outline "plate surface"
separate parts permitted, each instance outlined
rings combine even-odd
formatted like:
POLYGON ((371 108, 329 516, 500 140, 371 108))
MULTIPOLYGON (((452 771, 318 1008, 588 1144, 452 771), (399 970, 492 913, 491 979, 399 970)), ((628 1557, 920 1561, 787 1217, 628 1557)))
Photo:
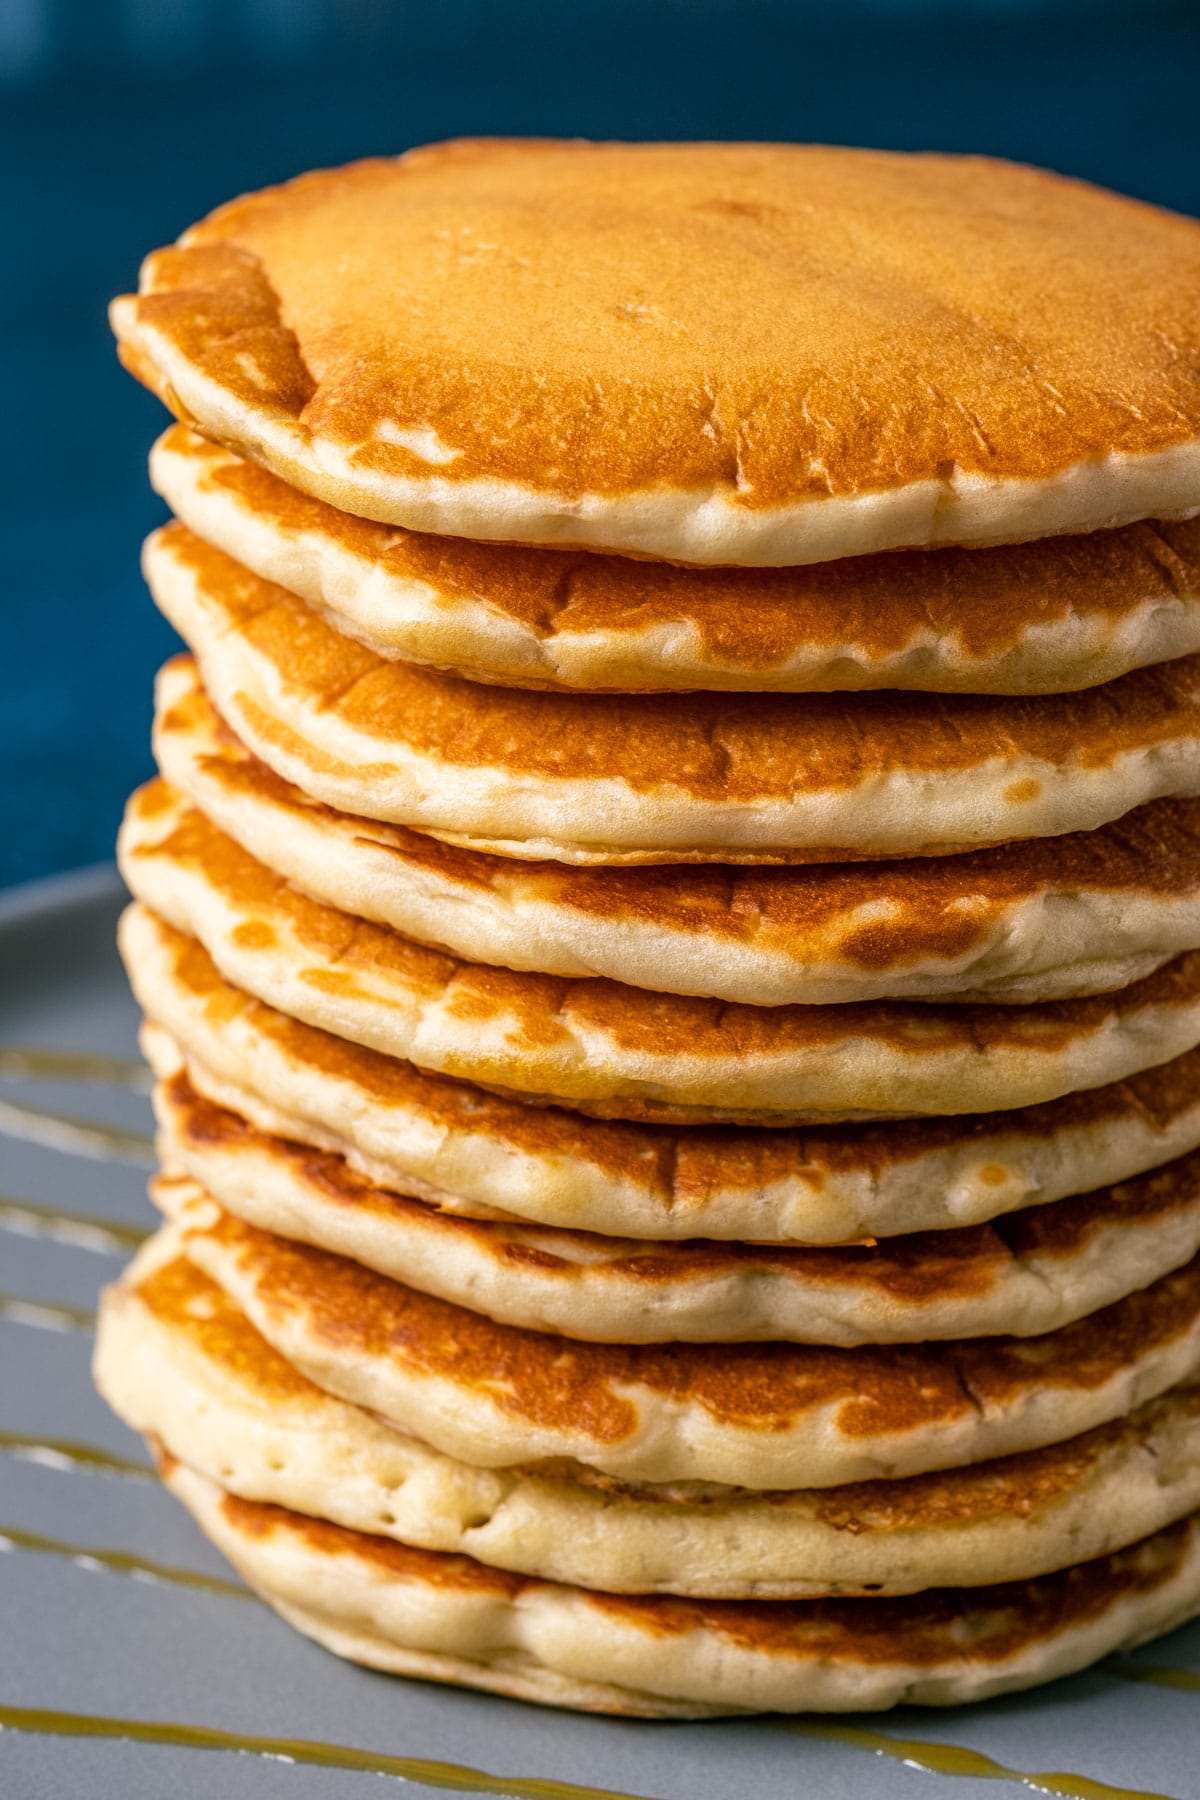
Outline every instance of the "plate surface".
POLYGON ((388 1782, 407 1795, 468 1792, 530 1800, 808 1800, 965 1800, 1019 1790, 1090 1800, 1196 1800, 1200 1625, 1050 1689, 959 1712, 906 1711, 875 1719, 647 1724, 582 1718, 369 1673, 340 1663, 290 1630, 242 1590, 179 1507, 147 1477, 145 1451, 94 1396, 89 1379, 90 1319, 98 1288, 118 1273, 134 1233, 153 1224, 143 1185, 151 1157, 149 1108, 136 1059, 136 1016, 112 943, 123 890, 104 868, 0 896, 0 1551, 0 1781, 4 1800, 212 1800, 370 1800, 388 1782), (84 1053, 97 1060, 63 1069, 51 1059, 84 1053))

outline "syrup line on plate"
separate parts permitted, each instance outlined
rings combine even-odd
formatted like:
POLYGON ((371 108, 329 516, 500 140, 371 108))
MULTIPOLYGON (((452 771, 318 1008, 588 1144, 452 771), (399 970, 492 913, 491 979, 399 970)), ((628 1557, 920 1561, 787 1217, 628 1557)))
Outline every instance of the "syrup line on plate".
POLYGON ((142 1060, 114 1056, 103 1053, 60 1050, 0 1043, 0 1077, 35 1079, 57 1079, 94 1085, 126 1088, 136 1092, 149 1092, 152 1082, 151 1072, 142 1060))
POLYGON ((112 1740, 211 1751, 229 1751, 273 1761, 365 1773, 449 1790, 498 1796, 505 1800, 641 1800, 637 1795, 546 1778, 495 1775, 463 1765, 429 1758, 405 1756, 310 1740, 237 1733, 200 1725, 121 1718, 0 1705, 0 1730, 55 1736, 112 1740))
POLYGON ((92 1121, 84 1120, 0 1098, 0 1134, 5 1134, 70 1154, 149 1165, 154 1163, 154 1142, 152 1136, 92 1121))
POLYGON ((99 1447, 73 1440, 37 1437, 27 1433, 0 1431, 0 1452, 42 1466, 64 1471, 87 1469, 124 1478, 158 1481, 157 1473, 151 1465, 115 1454, 99 1447))
POLYGON ((1127 1663, 1115 1666, 1101 1664, 1102 1671, 1133 1683, 1156 1686, 1189 1693, 1200 1693, 1200 1671, 1176 1666, 1127 1663))
POLYGON ((242 1584, 194 1570, 163 1564, 122 1551, 75 1544, 29 1532, 17 1527, 0 1524, 0 1553, 16 1551, 60 1557, 85 1570, 102 1569, 150 1582, 186 1587, 223 1596, 258 1602, 258 1597, 242 1584))
POLYGON ((1088 1776, 1067 1772, 1030 1772, 1006 1766, 983 1753, 958 1746, 892 1736, 872 1729, 825 1721, 800 1723, 790 1728, 807 1737, 836 1742, 927 1772, 942 1775, 1008 1782, 1056 1800, 1172 1800, 1171 1796, 1156 1792, 1118 1787, 1088 1776))
POLYGON ((122 1253, 141 1244, 150 1234, 152 1228, 123 1221, 108 1220, 57 1208, 52 1208, 0 1193, 0 1229, 18 1235, 44 1239, 104 1254, 122 1253))
POLYGON ((96 1318, 94 1311, 61 1303, 37 1301, 0 1292, 0 1319, 37 1328, 65 1331, 91 1332, 95 1328, 96 1318))

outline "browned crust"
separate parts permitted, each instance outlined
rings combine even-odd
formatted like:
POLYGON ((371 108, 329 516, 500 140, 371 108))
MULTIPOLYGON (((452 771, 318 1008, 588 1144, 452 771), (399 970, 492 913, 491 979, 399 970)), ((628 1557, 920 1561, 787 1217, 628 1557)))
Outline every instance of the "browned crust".
MULTIPOLYGON (((1083 1484, 1096 1464, 1123 1446, 1132 1450, 1150 1441, 1156 1428, 1169 1419, 1200 1415, 1200 1381, 1177 1387, 1128 1414, 1065 1442, 972 1465, 896 1479, 876 1479, 825 1489, 740 1495, 750 1503, 791 1506, 802 1496, 814 1506, 817 1520, 835 1530, 853 1532, 905 1531, 1003 1517, 1030 1519, 1083 1484)), ((161 1325, 194 1343, 206 1358, 268 1401, 320 1393, 269 1346, 219 1285, 182 1256, 140 1277, 133 1292, 161 1325)), ((724 1505, 736 1503, 737 1489, 623 1482, 576 1466, 555 1470, 552 1485, 599 1487, 611 1495, 687 1512, 719 1500, 724 1505)))
POLYGON ((1012 1112, 825 1128, 750 1130, 719 1126, 681 1128, 601 1120, 488 1092, 468 1083, 432 1074, 292 1019, 223 980, 201 944, 159 921, 158 928, 172 952, 172 975, 217 1025, 244 1015, 287 1056, 332 1080, 347 1079, 363 1089, 374 1105, 418 1108, 442 1132, 487 1134, 525 1155, 582 1159, 613 1179, 636 1180, 658 1196, 665 1211, 673 1212, 704 1201, 713 1191, 753 1192, 793 1178, 817 1187, 838 1174, 859 1172, 882 1178, 886 1171, 944 1147, 996 1135, 999 1120, 1005 1130, 1039 1137, 1104 1124, 1123 1116, 1144 1120, 1161 1130, 1195 1105, 1200 1085, 1200 1048, 1120 1082, 1012 1112))
POLYGON ((1124 1598, 1149 1593, 1170 1581, 1194 1546, 1197 1528, 1194 1516, 1125 1551, 1036 1579, 970 1589, 932 1589, 916 1595, 880 1600, 856 1598, 787 1602, 729 1602, 695 1601, 663 1596, 627 1597, 604 1594, 598 1602, 604 1609, 649 1632, 678 1637, 703 1626, 740 1649, 781 1657, 800 1656, 867 1664, 901 1659, 921 1665, 935 1664, 949 1653, 969 1654, 973 1662, 1001 1662, 1046 1639, 1098 1617, 1124 1598))
MULTIPOLYGON (((1152 1593, 1172 1580, 1194 1547, 1198 1524, 1193 1516, 1124 1551, 1039 1578, 971 1589, 932 1589, 916 1595, 874 1600, 864 1598, 761 1602, 587 1593, 585 1602, 645 1634, 677 1638, 703 1629, 738 1650, 780 1659, 817 1659, 866 1666, 898 1660, 921 1667, 967 1656, 976 1664, 999 1663, 1067 1630, 1081 1628, 1125 1599, 1152 1593)), ((515 1602, 545 1585, 529 1578, 507 1575, 460 1555, 415 1549, 263 1503, 226 1495, 221 1500, 222 1513, 235 1532, 251 1540, 285 1534, 329 1561, 346 1555, 379 1571, 381 1578, 415 1582, 432 1588, 499 1596, 515 1602)))
POLYGON ((182 1333, 196 1345, 203 1356, 247 1384, 269 1401, 288 1401, 312 1392, 312 1384, 267 1344, 220 1288, 181 1255, 139 1276, 135 1289, 138 1299, 160 1322, 182 1333))

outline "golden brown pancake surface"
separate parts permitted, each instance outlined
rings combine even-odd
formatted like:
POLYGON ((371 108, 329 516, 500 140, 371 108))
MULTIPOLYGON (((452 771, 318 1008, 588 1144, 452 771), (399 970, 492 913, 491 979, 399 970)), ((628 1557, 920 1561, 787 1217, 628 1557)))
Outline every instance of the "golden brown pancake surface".
MULTIPOLYGON (((1185 954, 1119 994, 1024 1006, 959 1006, 881 1001, 829 1006, 751 1007, 676 995, 659 995, 604 980, 560 980, 463 962, 306 898, 258 863, 159 780, 132 797, 120 840, 121 867, 138 901, 178 928, 199 937, 228 978, 298 1018, 442 1072, 616 1116, 784 1124, 811 1119, 1003 1110, 1111 1081, 1192 1047, 1200 1033, 1200 953, 1185 954)), ((150 923, 135 908, 122 936, 131 963, 150 923)))
POLYGON ((961 1226, 1139 1174, 1200 1144, 1200 1050, 1122 1082, 1011 1113, 790 1131, 692 1127, 680 1129, 590 1118, 563 1109, 530 1105, 428 1072, 292 1020, 223 980, 201 944, 156 920, 131 967, 136 991, 155 1023, 144 1035, 152 1064, 166 1077, 185 1066, 200 1092, 277 1133, 345 1156, 360 1173, 385 1186, 409 1189, 442 1208, 469 1217, 520 1217, 612 1235, 833 1243, 908 1230, 961 1226))
POLYGON ((504 1576, 465 1557, 417 1551, 276 1506, 242 1500, 160 1452, 162 1478, 250 1582, 293 1624, 340 1654, 372 1666, 593 1710, 675 1717, 725 1711, 842 1711, 887 1707, 905 1699, 945 1705, 1034 1685, 1181 1622, 1195 1612, 1200 1586, 1198 1530, 1194 1516, 1124 1551, 1044 1578, 964 1591, 937 1589, 913 1597, 763 1603, 612 1595, 504 1576))
POLYGON ((1049 174, 988 160, 779 145, 632 145, 471 140, 308 175, 224 206, 142 267, 141 295, 113 308, 131 363, 213 436, 237 442, 293 481, 360 514, 468 537, 601 544, 690 561, 790 563, 930 541, 1011 541, 1196 506, 1197 324, 1186 300, 1200 280, 1200 235, 1192 222, 1049 174), (1165 458, 1170 477, 1138 493, 1142 459, 1165 458))
MULTIPOLYGON (((588 1601, 651 1633, 678 1637, 700 1628, 710 1629, 739 1647, 798 1657, 806 1654, 865 1663, 890 1659, 899 1653, 920 1663, 944 1656, 946 1635, 971 1634, 973 1654, 1000 1659, 1021 1643, 1035 1642, 1050 1625, 1061 1625, 1064 1613, 1084 1618, 1110 1604, 1114 1580, 1135 1589, 1165 1580, 1191 1545, 1197 1527, 1189 1520, 1163 1534, 1163 1540, 1102 1564, 1079 1566, 1041 1584, 1013 1584, 1012 1589, 973 1590, 969 1596, 938 1588, 916 1596, 874 1602, 855 1599, 788 1603, 714 1602, 632 1596, 590 1595, 588 1601), (985 1635, 971 1630, 971 1612, 1004 1606, 1005 1616, 985 1635)), ((423 1552, 274 1507, 248 1502, 227 1494, 221 1503, 226 1518, 247 1536, 289 1531, 329 1556, 350 1555, 368 1560, 381 1572, 417 1577, 433 1585, 485 1590, 515 1597, 524 1583, 469 1559, 423 1552)))
POLYGON ((174 522, 151 539, 153 549, 192 578, 222 632, 245 638, 290 685, 384 746, 401 743, 450 763, 508 765, 528 777, 619 775, 635 789, 653 790, 666 779, 697 800, 763 801, 796 789, 856 786, 867 770, 898 764, 927 775, 970 767, 1010 746, 1056 764, 1075 759, 1100 766, 1131 744, 1169 738, 1196 730, 1199 657, 1135 673, 1113 686, 1073 698, 865 694, 846 699, 836 696, 585 696, 501 690, 386 661, 334 631, 286 590, 261 580, 174 522))

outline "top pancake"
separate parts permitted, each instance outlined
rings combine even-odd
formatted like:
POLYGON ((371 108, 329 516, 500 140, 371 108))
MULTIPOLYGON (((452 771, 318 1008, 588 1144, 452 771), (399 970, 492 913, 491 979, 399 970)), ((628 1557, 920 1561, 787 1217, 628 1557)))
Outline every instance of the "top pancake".
POLYGON ((1038 171, 980 159, 773 145, 627 145, 494 140, 455 143, 306 176, 226 205, 143 265, 140 296, 118 300, 112 314, 129 363, 188 421, 346 511, 416 529, 485 540, 585 545, 701 564, 799 565, 895 547, 1010 542, 1200 510, 1200 229, 1191 221, 1038 171))
POLYGON ((993 549, 898 552, 795 570, 690 570, 613 556, 479 544, 396 529, 344 513, 177 423, 153 447, 151 482, 189 529, 262 577, 297 593, 342 631, 387 658, 427 664, 478 680, 521 686, 624 692, 673 690, 845 691, 888 688, 985 693, 1066 692, 1097 685, 1139 667, 1200 650, 1200 519, 1166 525, 1145 521, 1116 530, 993 549))

